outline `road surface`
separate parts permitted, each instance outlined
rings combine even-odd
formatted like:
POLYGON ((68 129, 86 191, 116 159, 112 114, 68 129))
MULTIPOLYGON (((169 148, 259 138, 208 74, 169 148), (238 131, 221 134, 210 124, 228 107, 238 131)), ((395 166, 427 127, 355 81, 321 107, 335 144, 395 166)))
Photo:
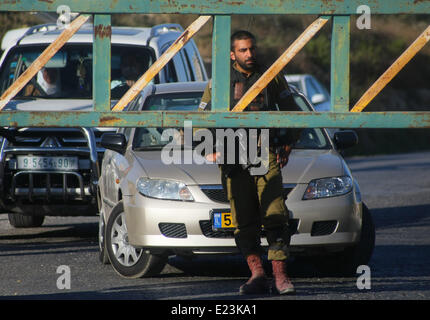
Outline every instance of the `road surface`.
POLYGON ((357 285, 360 274, 350 278, 319 277, 311 266, 293 262, 290 266, 290 273, 297 290, 296 296, 261 295, 257 296, 240 296, 237 289, 248 278, 248 272, 241 257, 201 258, 190 261, 173 257, 160 276, 151 278, 128 280, 117 275, 110 265, 103 265, 98 262, 97 217, 48 217, 42 227, 29 229, 14 229, 9 226, 6 214, 0 214, 0 298, 39 299, 108 299, 185 300, 202 299, 235 301, 240 304, 240 299, 272 300, 345 299, 364 300, 387 299, 430 299, 430 152, 398 155, 351 158, 347 161, 362 190, 363 199, 370 209, 376 226, 376 246, 369 266, 370 282, 360 289, 357 285))

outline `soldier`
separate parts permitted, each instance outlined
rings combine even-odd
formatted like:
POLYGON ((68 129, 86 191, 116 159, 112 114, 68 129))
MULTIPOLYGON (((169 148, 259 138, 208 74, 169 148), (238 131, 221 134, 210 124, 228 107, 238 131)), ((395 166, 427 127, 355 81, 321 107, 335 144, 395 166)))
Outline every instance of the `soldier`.
MULTIPOLYGON (((240 287, 240 293, 245 294, 268 292, 269 288, 267 278, 264 271, 261 257, 264 252, 261 247, 260 241, 261 235, 261 226, 264 225, 269 246, 268 251, 268 258, 272 263, 275 288, 280 294, 294 293, 295 289, 286 273, 286 262, 290 240, 290 232, 288 222, 289 215, 284 201, 281 168, 287 164, 292 145, 297 138, 297 131, 285 130, 280 134, 281 130, 270 129, 269 163, 267 173, 263 175, 251 175, 250 171, 238 164, 220 164, 222 182, 230 203, 233 222, 236 226, 234 235, 237 246, 246 259, 252 275, 248 281, 240 287)), ((244 94, 261 76, 265 70, 256 60, 256 39, 252 34, 246 31, 237 31, 231 37, 231 97, 230 108, 231 110, 244 94)), ((244 111, 285 110, 296 111, 300 110, 294 101, 285 78, 279 74, 244 111)), ((205 90, 199 109, 203 111, 210 110, 211 84, 205 90)), ((205 156, 209 160, 219 163, 220 152, 205 156)))

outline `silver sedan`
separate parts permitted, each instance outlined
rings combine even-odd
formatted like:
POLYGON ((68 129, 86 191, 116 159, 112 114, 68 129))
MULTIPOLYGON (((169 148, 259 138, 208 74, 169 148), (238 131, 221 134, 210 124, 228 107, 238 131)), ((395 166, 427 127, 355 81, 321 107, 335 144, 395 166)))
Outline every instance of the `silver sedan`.
MULTIPOLYGON (((102 164, 102 172, 99 185, 100 221, 100 260, 105 263, 111 262, 114 269, 122 276, 129 278, 154 275, 162 271, 170 255, 234 254, 238 253, 233 236, 234 226, 231 221, 229 203, 221 184, 220 172, 217 164, 203 163, 194 157, 192 161, 166 162, 166 146, 174 139, 165 139, 166 128, 120 128, 116 133, 104 134, 102 144, 106 149, 102 164)), ((370 213, 362 202, 359 187, 338 150, 352 146, 357 143, 357 137, 353 131, 338 131, 332 140, 323 129, 304 128, 292 152, 287 166, 282 169, 286 203, 289 210, 292 234, 290 251, 292 255, 313 257, 316 265, 342 274, 355 273, 357 266, 368 263, 373 250, 375 233, 370 213)), ((182 110, 197 111, 206 82, 191 82, 170 84, 150 85, 128 106, 128 110, 182 110)), ((313 107, 305 96, 293 89, 293 94, 297 104, 304 110, 313 112, 313 107)), ((177 151, 182 155, 192 151, 193 145, 188 149, 183 145, 176 150, 171 150, 167 155, 177 151)), ((263 227, 261 240, 263 246, 267 246, 263 227)), ((179 135, 178 139, 183 141, 184 137, 179 135)))

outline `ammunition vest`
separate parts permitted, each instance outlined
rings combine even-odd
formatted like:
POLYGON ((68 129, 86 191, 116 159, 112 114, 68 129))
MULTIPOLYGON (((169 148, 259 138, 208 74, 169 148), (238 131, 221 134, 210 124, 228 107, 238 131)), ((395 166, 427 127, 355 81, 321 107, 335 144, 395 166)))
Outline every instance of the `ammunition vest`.
MULTIPOLYGON (((248 77, 243 74, 232 66, 231 68, 230 81, 230 110, 232 110, 237 103, 242 97, 263 74, 265 72, 259 68, 248 77)), ((250 104, 244 111, 251 111, 251 108, 257 108, 261 111, 266 111, 275 105, 275 101, 273 100, 273 96, 270 91, 272 91, 269 84, 250 104)))

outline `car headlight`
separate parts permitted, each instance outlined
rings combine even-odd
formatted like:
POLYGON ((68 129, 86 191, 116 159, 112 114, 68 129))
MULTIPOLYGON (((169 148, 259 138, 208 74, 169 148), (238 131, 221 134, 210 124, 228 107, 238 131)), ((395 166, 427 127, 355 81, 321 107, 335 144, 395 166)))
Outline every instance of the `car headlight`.
POLYGON ((343 195, 351 191, 353 187, 353 182, 351 177, 347 176, 343 176, 341 177, 334 177, 318 179, 313 180, 309 183, 303 196, 303 200, 317 199, 338 196, 343 195))
POLYGON ((172 180, 151 179, 144 177, 140 177, 137 181, 136 185, 138 192, 145 196, 160 199, 171 200, 190 201, 194 201, 194 200, 188 188, 184 183, 172 180))

